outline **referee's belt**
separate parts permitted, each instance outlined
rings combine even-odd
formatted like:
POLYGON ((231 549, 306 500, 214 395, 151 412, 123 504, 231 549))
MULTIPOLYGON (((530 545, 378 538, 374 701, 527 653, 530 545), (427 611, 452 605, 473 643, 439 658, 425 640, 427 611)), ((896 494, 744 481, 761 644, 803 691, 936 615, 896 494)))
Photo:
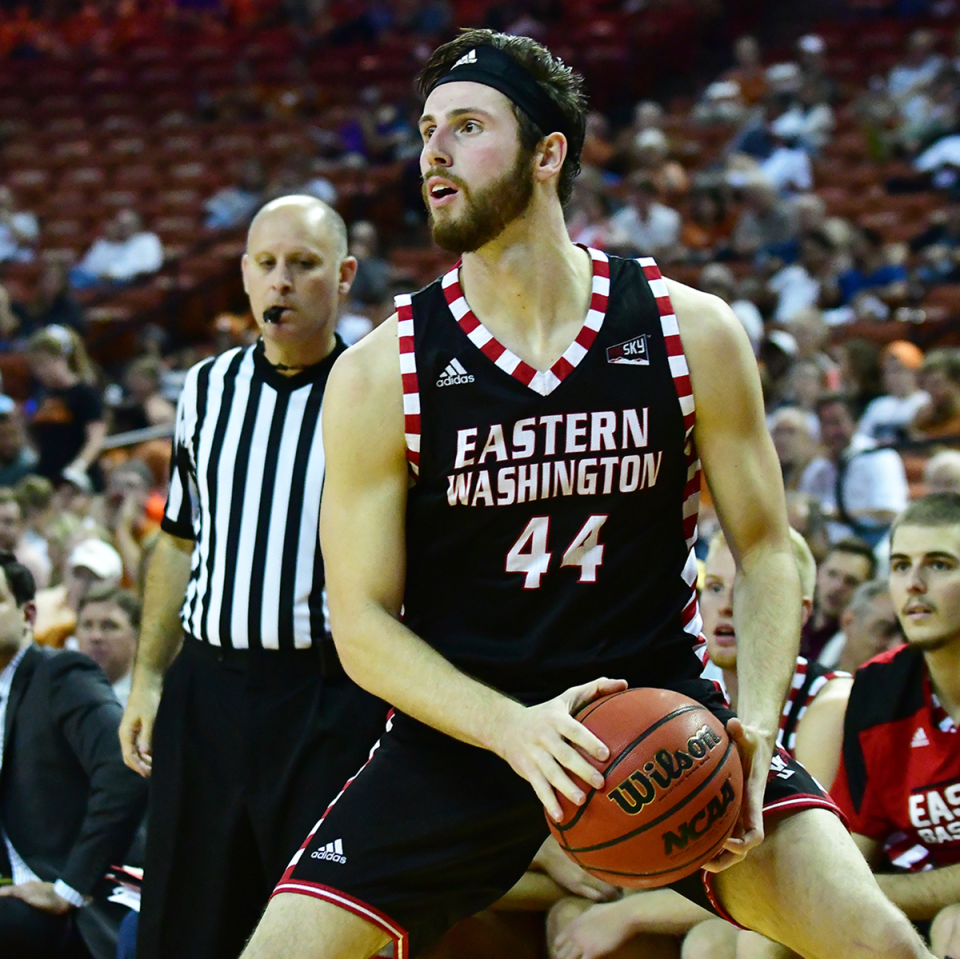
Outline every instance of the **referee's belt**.
POLYGON ((199 640, 186 633, 184 637, 183 651, 191 655, 247 671, 273 671, 294 672, 299 669, 314 671, 326 679, 344 678, 346 674, 341 664, 333 640, 328 635, 311 647, 289 649, 239 648, 216 646, 199 640))

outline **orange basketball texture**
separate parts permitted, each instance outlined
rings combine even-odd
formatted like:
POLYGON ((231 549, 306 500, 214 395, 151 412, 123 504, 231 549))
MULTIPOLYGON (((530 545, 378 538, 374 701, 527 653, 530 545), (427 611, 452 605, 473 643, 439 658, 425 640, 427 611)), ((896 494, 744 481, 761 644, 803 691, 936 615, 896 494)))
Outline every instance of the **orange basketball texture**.
POLYGON ((719 719, 698 702, 670 690, 639 688, 608 695, 587 705, 576 715, 611 751, 607 763, 589 760, 606 777, 603 789, 595 790, 573 777, 587 798, 580 808, 558 794, 563 814, 562 823, 547 822, 566 855, 594 876, 614 885, 641 888, 663 887, 692 873, 717 854, 737 823, 744 779, 739 754, 719 719))

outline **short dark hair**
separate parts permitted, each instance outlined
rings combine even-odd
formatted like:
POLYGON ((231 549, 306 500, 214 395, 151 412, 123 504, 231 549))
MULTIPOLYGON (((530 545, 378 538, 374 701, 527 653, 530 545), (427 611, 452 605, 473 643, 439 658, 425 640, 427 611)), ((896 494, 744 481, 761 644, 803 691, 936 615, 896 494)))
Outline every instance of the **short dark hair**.
POLYGON ((910 503, 906 508, 895 520, 891 527, 890 534, 891 542, 896 531, 902 525, 914 525, 932 527, 960 525, 960 494, 952 492, 940 492, 926 495, 910 503))
MULTIPOLYGON (((537 42, 527 37, 509 35, 486 29, 465 29, 453 40, 438 47, 431 55, 418 78, 418 90, 423 97, 443 75, 449 72, 458 59, 472 48, 481 45, 492 46, 509 55, 526 70, 555 103, 568 122, 568 152, 558 179, 557 190, 561 203, 566 203, 572 194, 573 182, 580 172, 580 159, 586 132, 587 100, 583 90, 583 78, 537 42)), ((544 130, 514 103, 513 110, 518 123, 521 148, 531 153, 543 138, 554 131, 544 130)))
POLYGON ((90 589, 84 595, 79 604, 78 611, 78 617, 86 605, 97 602, 112 603, 118 606, 127 616, 132 626, 139 631, 142 613, 142 603, 135 593, 129 590, 114 586, 106 587, 101 585, 90 589))
POLYGON ((838 404, 844 407, 848 413, 855 421, 858 419, 856 402, 854 397, 845 392, 839 391, 830 391, 832 392, 821 393, 817 398, 815 402, 815 412, 819 416, 824 408, 831 405, 838 404))
POLYGON ((30 570, 17 560, 16 556, 11 552, 0 549, 0 566, 3 570, 8 584, 18 607, 22 606, 27 602, 34 600, 36 592, 34 577, 30 570))
POLYGON ((872 548, 866 541, 852 537, 848 537, 831 544, 827 552, 827 558, 834 553, 839 552, 860 556, 867 560, 869 568, 868 579, 873 579, 876 574, 877 560, 872 548))

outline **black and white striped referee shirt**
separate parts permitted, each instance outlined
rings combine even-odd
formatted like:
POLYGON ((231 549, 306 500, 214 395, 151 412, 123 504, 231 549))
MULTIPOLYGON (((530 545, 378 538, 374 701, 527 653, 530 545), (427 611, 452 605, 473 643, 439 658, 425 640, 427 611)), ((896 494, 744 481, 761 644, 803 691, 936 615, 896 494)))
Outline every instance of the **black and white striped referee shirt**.
POLYGON ((169 493, 161 529, 175 536, 194 540, 191 574, 180 617, 185 632, 199 641, 220 647, 282 649, 304 648, 319 644, 329 630, 318 527, 325 461, 320 420, 323 393, 332 364, 345 348, 339 338, 334 353, 318 364, 289 377, 282 376, 265 360, 262 342, 252 347, 234 349, 190 369, 178 404, 169 493))

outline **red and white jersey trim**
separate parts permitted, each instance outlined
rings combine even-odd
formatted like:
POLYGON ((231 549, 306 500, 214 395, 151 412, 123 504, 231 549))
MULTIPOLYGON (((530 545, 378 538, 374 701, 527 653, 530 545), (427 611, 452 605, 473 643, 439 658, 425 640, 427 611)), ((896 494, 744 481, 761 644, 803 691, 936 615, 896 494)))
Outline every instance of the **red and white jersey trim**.
POLYGON ((701 471, 693 436, 695 421, 695 406, 688 366, 681 341, 678 323, 662 273, 652 257, 643 257, 638 259, 658 307, 666 352, 684 422, 687 475, 683 504, 683 532, 689 552, 683 575, 684 581, 691 590, 690 598, 683 612, 683 629, 698 639, 695 651, 703 663, 706 659, 706 643, 702 633, 702 625, 696 592, 697 572, 694 546, 698 537, 697 525, 701 471))
POLYGON ((500 343, 477 318, 466 301, 459 279, 459 262, 442 278, 441 285, 451 313, 472 343, 501 369, 514 377, 540 395, 545 396, 553 392, 584 358, 602 326, 606 313, 610 286, 608 257, 600 250, 588 249, 593 264, 592 296, 589 309, 580 332, 564 353, 548 371, 538 371, 500 343))
POLYGON ((403 403, 405 423, 404 427, 408 464, 414 475, 419 475, 419 468, 421 433, 421 415, 414 337, 414 326, 411 294, 403 294, 395 297, 395 305, 398 316, 399 359, 403 386, 403 403))

